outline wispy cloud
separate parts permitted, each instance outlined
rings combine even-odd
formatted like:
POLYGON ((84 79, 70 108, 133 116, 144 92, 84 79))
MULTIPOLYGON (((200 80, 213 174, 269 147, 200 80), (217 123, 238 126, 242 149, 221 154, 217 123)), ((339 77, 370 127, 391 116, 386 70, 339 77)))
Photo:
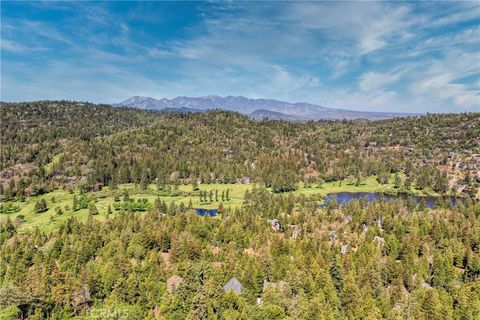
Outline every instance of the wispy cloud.
POLYGON ((480 71, 480 4, 473 2, 354 2, 343 2, 240 2, 161 3, 77 2, 8 3, 18 10, 2 10, 2 96, 12 100, 24 100, 44 98, 71 98, 96 101, 114 102, 132 95, 146 95, 172 97, 178 95, 239 94, 257 97, 266 97, 295 101, 307 101, 338 108, 411 111, 459 111, 479 109, 480 71))

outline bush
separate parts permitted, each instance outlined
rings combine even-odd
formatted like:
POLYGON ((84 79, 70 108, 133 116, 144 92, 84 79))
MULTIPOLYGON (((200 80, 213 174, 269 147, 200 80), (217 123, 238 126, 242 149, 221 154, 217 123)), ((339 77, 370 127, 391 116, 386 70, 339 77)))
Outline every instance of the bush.
POLYGON ((21 310, 16 306, 10 306, 0 311, 0 319, 5 320, 13 320, 20 319, 21 314, 21 310))

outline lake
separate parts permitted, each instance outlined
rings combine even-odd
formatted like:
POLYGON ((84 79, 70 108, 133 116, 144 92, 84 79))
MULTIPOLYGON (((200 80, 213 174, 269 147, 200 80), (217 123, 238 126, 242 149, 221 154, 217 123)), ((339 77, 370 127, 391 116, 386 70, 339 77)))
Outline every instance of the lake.
MULTIPOLYGON (((392 201, 397 199, 401 199, 406 201, 411 200, 416 206, 423 201, 426 207, 431 208, 435 207, 438 200, 442 197, 424 196, 417 196, 404 194, 392 195, 382 193, 370 192, 340 192, 338 193, 327 194, 324 204, 321 205, 321 207, 325 207, 328 202, 332 201, 336 198, 337 204, 342 204, 348 202, 352 200, 365 200, 369 203, 379 200, 392 201)), ((461 203, 464 199, 448 196, 442 198, 449 203, 451 207, 456 207, 458 203, 461 203)))
POLYGON ((202 216, 209 215, 211 217, 213 217, 217 215, 217 209, 208 209, 196 208, 195 210, 197 214, 198 215, 204 217, 202 216))

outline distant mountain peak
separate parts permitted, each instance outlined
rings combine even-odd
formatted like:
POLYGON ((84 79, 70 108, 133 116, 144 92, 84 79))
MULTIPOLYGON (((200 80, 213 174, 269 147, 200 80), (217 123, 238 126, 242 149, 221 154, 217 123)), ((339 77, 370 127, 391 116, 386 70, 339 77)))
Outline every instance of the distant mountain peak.
POLYGON ((150 97, 140 96, 134 96, 119 103, 112 105, 118 107, 131 107, 144 109, 163 110, 189 110, 189 112, 202 111, 213 109, 221 109, 233 111, 248 115, 253 118, 261 120, 263 116, 270 119, 279 119, 292 121, 307 120, 332 119, 346 119, 351 120, 361 118, 372 120, 377 120, 412 115, 410 114, 371 112, 354 111, 343 109, 333 109, 317 105, 304 102, 293 103, 280 101, 272 99, 258 98, 254 99, 241 96, 227 96, 223 97, 216 95, 208 95, 200 97, 190 97, 182 96, 171 99, 155 99, 150 97))

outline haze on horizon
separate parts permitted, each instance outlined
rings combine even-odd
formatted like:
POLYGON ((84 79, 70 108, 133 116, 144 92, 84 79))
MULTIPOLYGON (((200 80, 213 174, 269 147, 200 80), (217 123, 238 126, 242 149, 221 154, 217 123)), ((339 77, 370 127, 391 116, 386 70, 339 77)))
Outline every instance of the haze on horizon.
POLYGON ((177 96, 240 95, 252 98, 267 98, 293 102, 303 101, 328 107, 367 111, 412 112, 480 112, 480 2, 381 2, 109 2, 41 2, 1 1, 1 101, 23 101, 53 99, 63 99, 110 103, 118 102, 133 96, 147 96, 157 98, 173 98, 177 96))

